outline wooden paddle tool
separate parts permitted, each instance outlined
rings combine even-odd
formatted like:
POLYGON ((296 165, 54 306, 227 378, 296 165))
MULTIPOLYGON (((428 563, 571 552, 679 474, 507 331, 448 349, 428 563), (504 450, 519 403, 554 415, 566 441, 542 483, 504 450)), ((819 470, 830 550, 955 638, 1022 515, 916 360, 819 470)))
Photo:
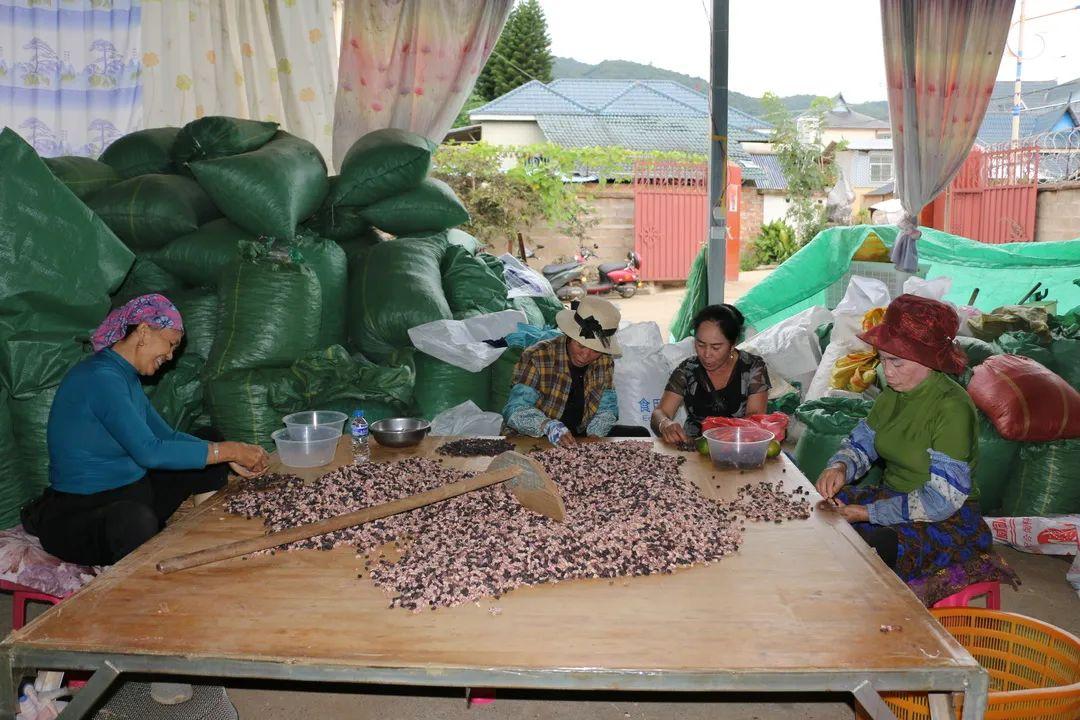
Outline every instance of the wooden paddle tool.
POLYGON ((537 461, 512 450, 496 456, 484 473, 421 493, 324 520, 279 531, 255 538, 216 546, 163 560, 156 565, 158 572, 169 573, 269 549, 409 511, 505 481, 519 503, 524 507, 559 522, 563 522, 565 510, 558 488, 537 461))

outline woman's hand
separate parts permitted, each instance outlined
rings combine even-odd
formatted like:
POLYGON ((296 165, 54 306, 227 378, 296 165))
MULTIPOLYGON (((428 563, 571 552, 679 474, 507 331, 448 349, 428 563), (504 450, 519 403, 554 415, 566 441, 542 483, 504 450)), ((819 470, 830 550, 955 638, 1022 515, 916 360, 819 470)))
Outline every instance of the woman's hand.
POLYGON ((672 445, 676 445, 689 443, 689 439, 684 429, 681 424, 669 418, 667 418, 660 421, 659 428, 662 439, 667 443, 672 445))
POLYGON ((263 473, 267 469, 269 456, 264 449, 260 446, 236 442, 222 442, 216 444, 216 453, 211 452, 215 462, 227 462, 238 465, 257 476, 263 473))
POLYGON ((245 467, 235 462, 230 462, 229 465, 233 472, 243 478, 249 479, 258 477, 263 474, 264 471, 256 472, 245 467))
POLYGON ((846 468, 840 464, 834 464, 823 471, 817 480, 815 486, 819 493, 827 500, 832 499, 846 483, 846 468))
POLYGON ((574 446, 577 444, 577 440, 571 432, 567 432, 558 440, 558 445, 565 448, 574 446))
POLYGON ((867 507, 863 505, 846 505, 837 500, 837 504, 836 511, 850 523, 859 522, 869 522, 869 515, 867 507))

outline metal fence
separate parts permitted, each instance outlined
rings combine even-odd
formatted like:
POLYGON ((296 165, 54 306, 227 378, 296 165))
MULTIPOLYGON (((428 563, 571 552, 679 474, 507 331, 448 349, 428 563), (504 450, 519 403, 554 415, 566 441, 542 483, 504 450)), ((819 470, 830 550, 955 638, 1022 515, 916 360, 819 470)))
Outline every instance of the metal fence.
MULTIPOLYGON (((1038 183, 1039 187, 1080 182, 1080 127, 1066 131, 1048 132, 1022 139, 1021 143, 1026 147, 1035 147, 1038 153, 1038 183)), ((1007 150, 1011 147, 1007 142, 987 149, 993 151, 1007 150)))

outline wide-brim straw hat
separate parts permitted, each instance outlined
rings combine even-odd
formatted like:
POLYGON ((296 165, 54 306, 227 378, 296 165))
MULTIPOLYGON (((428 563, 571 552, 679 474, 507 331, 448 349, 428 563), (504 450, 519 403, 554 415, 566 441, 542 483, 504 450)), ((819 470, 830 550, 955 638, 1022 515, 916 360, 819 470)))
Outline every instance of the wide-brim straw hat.
POLYGON ((621 354, 621 350, 614 336, 618 329, 621 316, 617 308, 610 302, 602 299, 587 297, 579 302, 575 300, 570 309, 561 310, 556 316, 556 323, 559 329, 570 338, 597 352, 616 356, 621 354))
POLYGON ((954 342, 959 326, 959 319, 955 310, 945 303, 905 293, 892 301, 886 310, 883 322, 858 336, 861 340, 877 349, 949 374, 960 374, 967 365, 967 357, 954 342))

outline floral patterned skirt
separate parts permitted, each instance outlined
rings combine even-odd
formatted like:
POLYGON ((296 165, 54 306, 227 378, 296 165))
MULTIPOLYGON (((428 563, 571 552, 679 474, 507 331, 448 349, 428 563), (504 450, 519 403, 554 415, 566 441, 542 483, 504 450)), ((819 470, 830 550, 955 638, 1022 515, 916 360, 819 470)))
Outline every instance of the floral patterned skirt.
MULTIPOLYGON (((898 534, 898 550, 895 571, 928 606, 975 583, 992 581, 1007 582, 1015 586, 1019 583, 1016 575, 992 550, 992 535, 981 514, 977 500, 968 500, 960 509, 947 519, 937 522, 912 522, 888 527, 898 534)), ((836 496, 846 504, 865 505, 904 494, 884 487, 863 487, 847 486, 836 496)), ((851 526, 862 534, 881 527, 867 522, 856 522, 851 526)))

